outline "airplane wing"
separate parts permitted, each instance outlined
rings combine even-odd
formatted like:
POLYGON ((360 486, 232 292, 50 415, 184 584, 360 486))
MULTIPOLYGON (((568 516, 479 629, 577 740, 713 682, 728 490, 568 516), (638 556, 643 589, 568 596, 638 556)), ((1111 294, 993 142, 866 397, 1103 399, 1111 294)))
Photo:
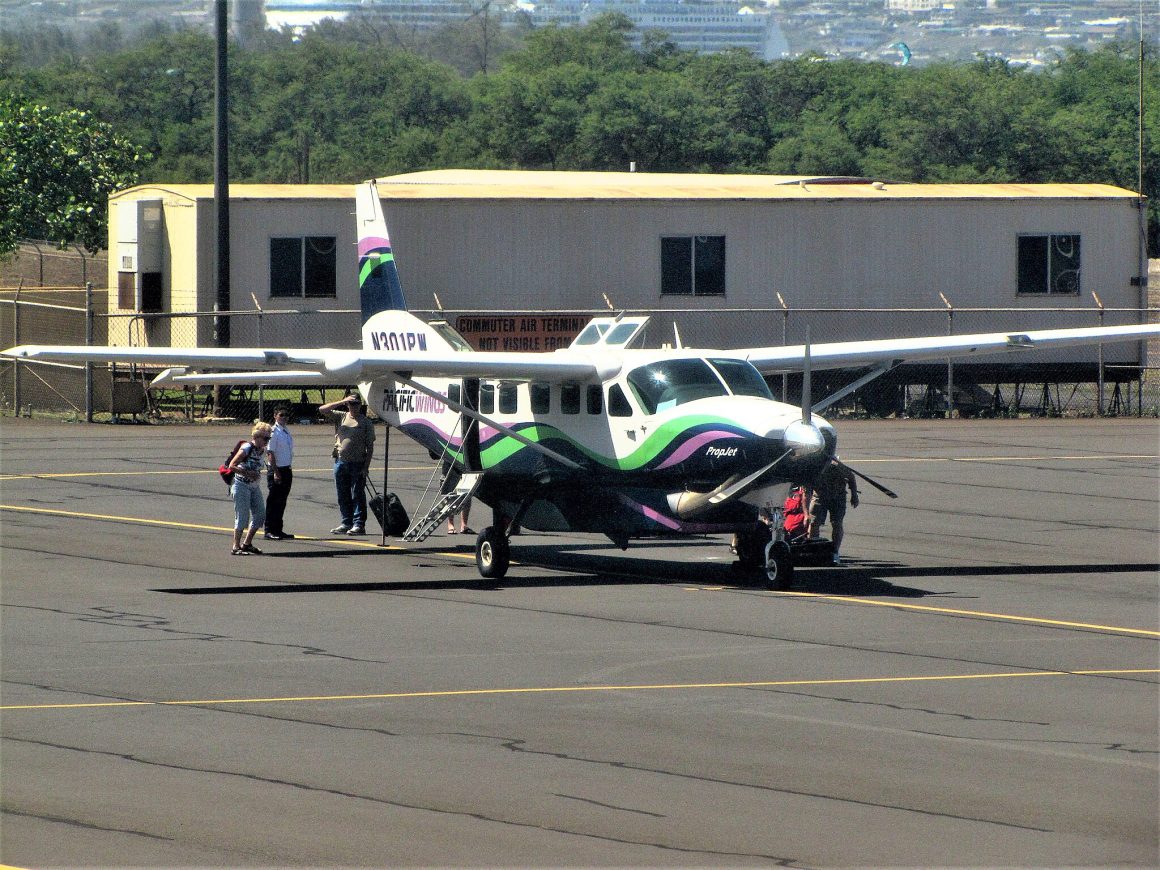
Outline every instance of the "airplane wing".
MULTIPOLYGON (((855 367, 891 361, 908 361, 984 355, 1049 348, 1058 348, 1160 337, 1160 324, 1122 326, 952 335, 810 344, 810 364, 814 369, 855 367)), ((741 349, 733 352, 744 357, 765 375, 801 371, 804 365, 805 345, 741 349)))
POLYGON ((223 383, 238 384, 291 383, 295 384, 346 385, 396 373, 410 377, 441 376, 453 378, 473 377, 518 380, 597 380, 616 369, 600 365, 586 354, 565 351, 537 354, 510 352, 450 352, 443 353, 371 352, 335 349, 189 348, 131 348, 54 345, 23 345, 3 351, 3 356, 32 361, 76 363, 91 362, 119 362, 168 368, 154 385, 223 383), (190 369, 234 370, 192 374, 190 369))

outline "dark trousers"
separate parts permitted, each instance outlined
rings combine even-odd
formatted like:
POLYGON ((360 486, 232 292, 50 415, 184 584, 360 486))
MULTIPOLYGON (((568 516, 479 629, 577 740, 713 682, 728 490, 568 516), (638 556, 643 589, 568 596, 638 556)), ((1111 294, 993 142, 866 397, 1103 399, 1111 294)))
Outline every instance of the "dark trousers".
POLYGON ((293 475, 291 467, 279 467, 279 474, 281 478, 281 482, 276 482, 272 472, 268 474, 268 494, 266 502, 266 509, 265 532, 272 534, 284 534, 283 522, 285 507, 292 487, 293 475))

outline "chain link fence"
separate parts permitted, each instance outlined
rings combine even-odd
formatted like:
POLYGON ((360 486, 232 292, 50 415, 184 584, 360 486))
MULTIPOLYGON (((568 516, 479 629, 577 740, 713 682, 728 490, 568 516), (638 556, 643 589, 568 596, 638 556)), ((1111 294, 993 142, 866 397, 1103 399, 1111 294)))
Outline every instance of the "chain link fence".
MULTIPOLYGON (((1054 362, 1027 365, 1003 356, 988 362, 907 364, 855 389, 824 412, 829 416, 983 416, 1160 415, 1160 368, 1146 365, 1148 360, 1160 361, 1160 341, 1147 349, 1130 343, 1058 353, 1054 362)), ((143 314, 109 314, 106 293, 76 287, 0 288, 0 344, 81 344, 134 346, 213 347, 216 317, 228 318, 232 346, 297 347, 358 346, 361 313, 353 309, 306 311, 250 311, 143 314), (351 337, 341 344, 323 338, 336 335, 351 337)), ((859 335, 959 334, 1002 330, 1004 325, 1033 317, 1041 329, 1138 322, 1139 309, 1070 308, 1064 309, 946 308, 882 309, 851 308, 653 309, 645 344, 693 347, 798 344, 809 338, 814 344, 859 335)), ((9 414, 62 413, 89 419, 103 415, 166 419, 268 419, 275 405, 289 404, 299 418, 312 416, 317 405, 344 392, 303 386, 147 389, 159 369, 138 366, 66 365, 5 359, 0 364, 0 410, 9 414)), ((484 347, 546 350, 569 339, 557 333, 541 338, 524 328, 531 321, 573 324, 609 310, 517 312, 475 309, 415 311, 421 318, 446 320, 484 347), (480 324, 499 328, 480 333, 480 324)), ((858 375, 847 372, 815 371, 813 393, 815 401, 847 387, 858 375)), ((800 403, 801 375, 771 376, 774 395, 800 403)), ((1145 313, 1155 322, 1158 312, 1151 308, 1145 313)))

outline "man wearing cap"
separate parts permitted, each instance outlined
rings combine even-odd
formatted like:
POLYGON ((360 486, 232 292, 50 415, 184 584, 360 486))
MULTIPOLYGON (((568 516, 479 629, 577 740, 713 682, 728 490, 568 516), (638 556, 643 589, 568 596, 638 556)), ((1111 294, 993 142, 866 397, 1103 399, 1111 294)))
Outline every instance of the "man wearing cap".
POLYGON ((341 522, 330 533, 357 536, 366 535, 367 506, 365 488, 365 480, 370 468, 375 438, 374 426, 367 416, 367 406, 356 396, 348 396, 342 399, 320 406, 319 411, 330 416, 335 424, 334 475, 341 522))

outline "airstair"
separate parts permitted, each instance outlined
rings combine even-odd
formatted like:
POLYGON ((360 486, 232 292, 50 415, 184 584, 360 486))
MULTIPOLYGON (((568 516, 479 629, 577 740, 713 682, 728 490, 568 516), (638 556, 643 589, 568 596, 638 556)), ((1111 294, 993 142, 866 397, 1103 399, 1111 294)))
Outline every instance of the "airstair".
POLYGON ((478 488, 483 476, 483 472, 467 472, 462 475, 453 489, 440 496, 426 515, 416 521, 403 536, 403 540, 411 542, 421 542, 431 535, 447 518, 461 511, 466 503, 471 499, 478 488))

